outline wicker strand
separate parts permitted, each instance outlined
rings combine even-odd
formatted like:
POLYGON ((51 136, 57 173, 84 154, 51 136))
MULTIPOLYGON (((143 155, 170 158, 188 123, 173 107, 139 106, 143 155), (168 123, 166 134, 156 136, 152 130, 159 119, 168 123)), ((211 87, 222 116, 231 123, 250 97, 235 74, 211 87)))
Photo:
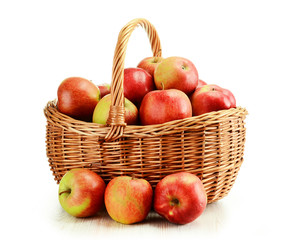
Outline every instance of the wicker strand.
POLYGON ((114 55, 112 72, 111 95, 112 100, 110 110, 109 117, 107 121, 107 125, 111 127, 105 139, 109 141, 114 140, 122 136, 123 132, 123 128, 126 126, 124 116, 124 93, 123 89, 124 67, 124 61, 129 38, 134 30, 138 26, 142 26, 147 33, 151 44, 151 48, 154 56, 159 58, 162 54, 160 42, 157 32, 153 25, 147 20, 142 18, 138 18, 131 21, 124 26, 120 32, 118 37, 118 41, 116 46, 114 55))

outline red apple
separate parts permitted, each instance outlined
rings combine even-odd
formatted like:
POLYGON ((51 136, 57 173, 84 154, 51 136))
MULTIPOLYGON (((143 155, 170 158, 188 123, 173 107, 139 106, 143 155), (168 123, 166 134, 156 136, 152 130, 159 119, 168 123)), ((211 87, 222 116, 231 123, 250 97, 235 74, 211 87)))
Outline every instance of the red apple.
POLYGON ((81 168, 79 169, 73 169, 67 172, 63 177, 60 182, 59 187, 59 201, 63 209, 68 213, 73 216, 78 217, 87 217, 95 215, 104 205, 104 194, 106 185, 102 178, 97 174, 90 170, 81 168))
POLYGON ((100 97, 99 89, 95 84, 88 80, 80 77, 71 77, 66 79, 59 85, 57 93, 58 99, 57 103, 57 107, 60 112, 72 117, 76 119, 87 121, 91 121, 94 109, 96 105, 99 101, 100 97))
POLYGON ((178 89, 182 91, 188 95, 192 93, 195 89, 198 83, 198 72, 196 68, 193 63, 189 60, 184 58, 178 57, 170 57, 163 60, 157 67, 154 73, 154 78, 155 84, 157 89, 178 89))
MULTIPOLYGON (((200 79, 198 79, 198 83, 195 90, 200 87, 205 86, 203 85, 207 85, 208 84, 204 81, 200 79)), ((195 91, 191 94, 189 95, 188 95, 190 99, 191 99, 191 98, 195 91)))
POLYGON ((110 84, 101 84, 103 85, 98 85, 98 86, 100 93, 100 98, 103 98, 105 95, 110 94, 110 84))
POLYGON ((150 210, 152 205, 153 191, 151 186, 147 180, 143 179, 138 179, 127 176, 120 176, 111 180, 107 185, 104 198, 107 211, 111 218, 118 222, 125 224, 130 224, 143 221, 147 216, 150 210))
MULTIPOLYGON (((108 94, 101 99, 96 106, 93 113, 93 121, 94 123, 103 124, 105 125, 107 120, 109 116, 110 107, 111 103, 111 94, 108 94)), ((125 122, 129 125, 134 125, 138 123, 138 110, 137 108, 132 102, 125 98, 125 104, 124 102, 125 112, 125 122)))
POLYGON ((195 116, 214 111, 222 110, 226 109, 235 108, 236 106, 236 101, 234 96, 231 91, 225 89, 213 84, 209 84, 211 85, 205 85, 201 87, 198 87, 192 95, 191 98, 193 116, 195 116))
POLYGON ((180 224, 186 224, 191 222, 198 218, 202 214, 206 207, 207 203, 207 196, 204 188, 202 183, 199 178, 195 175, 190 173, 184 172, 179 172, 167 176, 162 179, 156 186, 154 194, 154 209, 157 213, 165 218, 169 221, 173 223, 180 224))
POLYGON ((127 68, 125 69, 124 70, 124 96, 132 102, 137 106, 139 107, 142 100, 145 95, 149 92, 155 89, 155 87, 154 82, 152 76, 146 71, 140 68, 127 68))
POLYGON ((206 85, 208 84, 204 81, 200 79, 198 79, 198 83, 196 88, 199 87, 206 85))
POLYGON ((141 61, 138 63, 137 67, 146 70, 153 78, 154 76, 154 72, 156 68, 163 59, 162 57, 149 57, 145 58, 141 61))
POLYGON ((140 107, 139 114, 141 122, 144 125, 159 124, 174 120, 186 118, 192 116, 192 110, 191 103, 187 95, 183 92, 179 90, 175 89, 170 89, 166 90, 155 90, 148 93, 144 97, 140 107))

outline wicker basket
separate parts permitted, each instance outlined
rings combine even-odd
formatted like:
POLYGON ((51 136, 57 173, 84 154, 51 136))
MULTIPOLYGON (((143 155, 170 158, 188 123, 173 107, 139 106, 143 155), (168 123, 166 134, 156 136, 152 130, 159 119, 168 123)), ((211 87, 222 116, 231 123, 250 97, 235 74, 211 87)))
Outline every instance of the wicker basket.
POLYGON ((49 164, 57 183, 68 170, 75 168, 87 168, 96 172, 107 182, 117 176, 130 175, 148 180, 154 186, 165 176, 174 172, 185 171, 195 174, 202 180, 208 196, 208 203, 216 201, 226 196, 232 187, 236 178, 243 160, 243 156, 246 130, 243 122, 247 113, 246 109, 239 107, 232 109, 213 112, 190 118, 168 122, 163 124, 144 126, 128 125, 124 124, 123 89, 123 75, 125 55, 129 38, 136 26, 142 26, 147 32, 151 45, 153 56, 161 56, 161 48, 158 35, 152 24, 145 19, 135 19, 126 24, 119 34, 114 56, 111 88, 112 104, 107 126, 76 120, 59 112, 56 107, 56 101, 51 101, 46 105, 44 112, 47 119, 46 146, 49 164))

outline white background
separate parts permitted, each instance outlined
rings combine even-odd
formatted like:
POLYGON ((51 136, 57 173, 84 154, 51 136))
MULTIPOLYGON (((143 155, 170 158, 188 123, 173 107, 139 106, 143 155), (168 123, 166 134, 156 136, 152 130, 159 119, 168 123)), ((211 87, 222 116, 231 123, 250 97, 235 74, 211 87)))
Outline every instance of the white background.
MULTIPOLYGON (((32 238, 51 239, 112 239, 161 238, 218 239, 224 237, 234 239, 250 238, 259 239, 275 236, 287 239, 296 239, 296 162, 297 132, 296 121, 297 39, 296 34, 297 10, 292 1, 159 1, 35 1, 0 1, 0 40, 1 166, 0 182, 1 186, 1 219, 5 221, 1 226, 0 239, 32 238), (194 222, 184 226, 176 226, 161 220, 149 221, 139 225, 127 226, 115 223, 106 216, 81 220, 70 217, 60 207, 57 195, 58 186, 55 182, 49 168, 45 152, 45 120, 43 109, 48 101, 55 98, 58 85, 65 77, 78 76, 90 79, 97 83, 109 83, 111 79, 112 60, 118 33, 127 22, 138 17, 147 18, 156 28, 160 36, 164 57, 181 56, 189 59, 196 65, 201 79, 229 89, 234 93, 239 106, 246 107, 249 112, 246 121, 247 133, 244 161, 234 186, 228 196, 216 203, 208 205, 203 215, 194 222)), ((151 55, 148 39, 143 29, 137 28, 130 38, 125 62, 127 67, 134 67, 143 58, 151 55)))

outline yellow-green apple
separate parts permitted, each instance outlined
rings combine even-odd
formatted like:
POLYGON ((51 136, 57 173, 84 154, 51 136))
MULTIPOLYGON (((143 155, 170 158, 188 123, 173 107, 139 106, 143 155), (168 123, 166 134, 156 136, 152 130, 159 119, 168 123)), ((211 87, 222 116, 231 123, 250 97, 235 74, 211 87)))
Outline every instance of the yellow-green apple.
POLYGON ((178 89, 184 92, 188 95, 192 93, 195 89, 198 83, 199 75, 198 77, 198 72, 194 64, 190 60, 180 57, 170 57, 162 60, 162 61, 156 68, 154 74, 154 81, 157 89, 178 89))
POLYGON ((128 176, 120 176, 112 179, 108 184, 105 191, 104 200, 107 211, 111 218, 116 221, 125 224, 131 224, 143 221, 147 216, 152 206, 153 192, 152 188, 149 182, 144 179, 139 179, 128 176))
POLYGON ((214 111, 222 110, 226 109, 235 108, 236 106, 236 101, 234 96, 230 90, 222 88, 217 85, 211 84, 207 85, 205 85, 201 87, 198 87, 192 95, 191 98, 193 116, 195 116, 214 111))
POLYGON ((79 77, 70 77, 62 81, 58 88, 57 95, 58 99, 57 103, 57 107, 60 112, 79 120, 87 121, 91 121, 94 109, 96 105, 100 99, 100 93, 98 87, 92 82, 86 79, 79 77))
POLYGON ((110 94, 110 84, 101 84, 103 85, 98 85, 98 86, 100 93, 100 98, 103 98, 105 95, 110 94))
POLYGON ((170 174, 163 178, 156 186, 154 193, 154 209, 157 213, 165 218, 169 221, 173 223, 180 224, 186 224, 191 222, 198 218, 202 214, 206 207, 207 203, 207 196, 203 185, 200 179, 195 175, 190 173, 184 172, 180 172, 178 173, 170 174))
POLYGON ((153 77, 154 77, 154 72, 156 68, 163 59, 162 57, 147 57, 140 61, 137 66, 139 68, 141 68, 145 70, 153 77))
POLYGON ((94 172, 90 170, 81 168, 76 168, 78 169, 73 169, 67 172, 62 178, 59 185, 59 201, 63 209, 68 213, 73 216, 78 217, 87 217, 95 215, 104 205, 104 195, 106 184, 100 176, 94 172))
MULTIPOLYGON (((94 110, 93 115, 93 121, 94 123, 103 124, 105 125, 109 116, 109 114, 111 103, 111 94, 107 94, 109 95, 104 96, 97 104, 94 110)), ((125 122, 129 125, 134 125, 138 123, 138 110, 136 106, 130 101, 126 98, 125 99, 124 103, 125 111, 125 122)))
POLYGON ((159 124, 174 120, 186 118, 192 116, 192 110, 191 103, 187 95, 183 92, 179 90, 175 89, 170 89, 166 90, 155 90, 148 93, 144 97, 140 107, 139 113, 141 124, 144 125, 159 124))
POLYGON ((123 84, 124 90, 124 96, 132 102, 138 107, 139 107, 142 100, 145 95, 149 92, 155 89, 155 87, 154 82, 152 77, 148 72, 143 69, 139 68, 127 68, 125 69, 124 70, 124 80, 123 84))

